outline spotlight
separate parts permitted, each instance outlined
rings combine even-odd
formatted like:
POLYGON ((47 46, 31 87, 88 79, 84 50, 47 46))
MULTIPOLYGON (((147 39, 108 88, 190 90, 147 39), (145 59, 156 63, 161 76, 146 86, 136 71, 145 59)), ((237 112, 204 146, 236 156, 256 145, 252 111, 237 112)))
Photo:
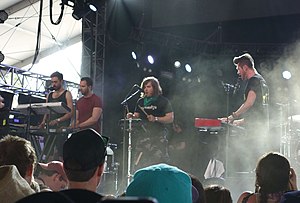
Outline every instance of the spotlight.
POLYGON ((175 69, 176 68, 180 68, 181 64, 180 61, 175 61, 174 64, 175 69))
POLYGON ((86 15, 87 15, 90 10, 89 9, 87 6, 88 5, 82 5, 80 6, 78 5, 73 8, 73 12, 72 15, 74 19, 79 20, 86 15))
POLYGON ((8 18, 8 15, 6 11, 4 10, 0 10, 0 23, 4 23, 8 18))
POLYGON ((185 65, 185 69, 189 74, 192 70, 192 67, 188 64, 185 65))
POLYGON ((283 71, 282 73, 282 77, 287 80, 289 80, 291 77, 292 76, 290 71, 283 71))
POLYGON ((150 64, 154 64, 154 58, 150 55, 149 54, 147 58, 148 60, 148 61, 150 64))
POLYGON ((104 0, 91 0, 87 3, 90 9, 95 12, 102 6, 104 6, 105 2, 104 0))
POLYGON ((133 50, 131 53, 133 59, 136 60, 137 59, 137 55, 133 50))
POLYGON ((96 12, 97 11, 97 7, 93 4, 92 3, 88 3, 89 8, 93 11, 96 12))
POLYGON ((141 63, 137 62, 136 63, 137 68, 140 68, 140 64, 141 63))
POLYGON ((0 51, 0 63, 4 61, 5 57, 3 53, 0 51))

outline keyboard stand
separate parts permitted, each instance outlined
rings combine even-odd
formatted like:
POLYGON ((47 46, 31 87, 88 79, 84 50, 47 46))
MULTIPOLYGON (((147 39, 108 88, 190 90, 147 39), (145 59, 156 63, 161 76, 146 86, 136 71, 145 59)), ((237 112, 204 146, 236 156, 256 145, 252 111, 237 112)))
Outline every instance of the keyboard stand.
POLYGON ((45 135, 42 135, 46 141, 44 143, 44 147, 41 151, 41 147, 37 147, 36 139, 36 135, 32 135, 30 132, 30 115, 34 114, 35 115, 53 114, 64 113, 69 113, 71 110, 65 103, 61 102, 50 102, 48 103, 38 103, 22 104, 17 106, 14 110, 18 111, 23 114, 28 116, 28 120, 26 128, 26 134, 28 138, 31 142, 35 148, 39 158, 38 159, 39 161, 43 160, 47 161, 49 157, 51 151, 52 150, 55 143, 57 134, 51 135, 49 132, 49 126, 47 122, 47 128, 46 133, 42 133, 45 135))

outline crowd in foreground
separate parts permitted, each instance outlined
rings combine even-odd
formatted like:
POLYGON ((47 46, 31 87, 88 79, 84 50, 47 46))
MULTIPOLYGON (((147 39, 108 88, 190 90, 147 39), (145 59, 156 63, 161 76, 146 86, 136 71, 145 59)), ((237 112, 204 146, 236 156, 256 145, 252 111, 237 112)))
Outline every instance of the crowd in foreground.
MULTIPOLYGON (((107 139, 92 129, 85 129, 72 134, 65 142, 63 146, 63 162, 57 161, 52 161, 48 163, 37 163, 35 151, 30 142, 20 137, 8 135, 0 140, 0 202, 10 203, 19 202, 79 202, 120 202, 177 203, 233 203, 230 190, 219 185, 210 185, 204 189, 198 178, 176 167, 164 163, 160 163, 139 169, 135 173, 130 183, 124 192, 120 197, 106 196, 97 193, 97 188, 101 182, 101 178, 104 172, 105 159, 106 153, 107 139)), ((238 203, 287 203, 300 202, 300 193, 297 189, 296 175, 289 162, 283 155, 273 152, 269 152, 261 157, 258 161, 256 168, 255 192, 243 192, 238 199, 238 203)))

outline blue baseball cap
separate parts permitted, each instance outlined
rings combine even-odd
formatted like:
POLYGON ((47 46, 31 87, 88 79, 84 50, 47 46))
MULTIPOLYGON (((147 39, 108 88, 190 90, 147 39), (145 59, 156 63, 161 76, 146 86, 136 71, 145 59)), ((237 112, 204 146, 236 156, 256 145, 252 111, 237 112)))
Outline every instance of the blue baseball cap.
POLYGON ((192 203, 192 185, 190 176, 185 172, 181 170, 176 167, 165 164, 157 164, 139 170, 134 174, 132 182, 128 186, 126 190, 126 196, 152 197, 157 199, 159 203, 172 203, 176 202, 185 203, 192 203))

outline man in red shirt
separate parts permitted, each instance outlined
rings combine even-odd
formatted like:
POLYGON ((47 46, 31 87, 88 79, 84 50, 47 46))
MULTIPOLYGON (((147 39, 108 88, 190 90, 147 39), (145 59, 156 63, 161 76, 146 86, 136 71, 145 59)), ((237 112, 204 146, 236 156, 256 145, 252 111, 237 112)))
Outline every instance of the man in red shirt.
POLYGON ((96 95, 92 92, 93 82, 91 78, 87 77, 83 77, 80 82, 80 92, 81 92, 83 96, 77 101, 76 106, 76 124, 75 128, 85 129, 87 128, 91 128, 95 130, 100 133, 101 129, 100 122, 102 111, 102 102, 101 98, 96 95))

